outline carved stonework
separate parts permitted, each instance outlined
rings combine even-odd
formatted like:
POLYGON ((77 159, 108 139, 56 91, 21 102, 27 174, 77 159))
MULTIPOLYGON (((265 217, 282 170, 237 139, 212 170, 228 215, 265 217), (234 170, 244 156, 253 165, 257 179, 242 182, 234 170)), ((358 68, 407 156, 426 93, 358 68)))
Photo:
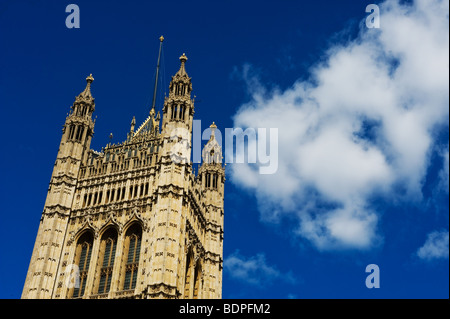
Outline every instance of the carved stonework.
MULTIPOLYGON (((211 127, 211 136, 203 151, 204 159, 196 176, 189 162, 195 101, 192 97, 192 84, 186 70, 187 57, 184 53, 180 58, 180 67, 170 82, 169 91, 159 111, 152 107, 147 118, 138 127, 134 118, 125 141, 112 143, 113 139, 99 151, 90 149, 95 123, 93 115, 96 105, 91 92, 92 74, 86 78, 86 87, 76 98, 64 123, 60 145, 49 187, 36 243, 22 294, 22 298, 74 298, 95 299, 118 298, 220 298, 223 255, 223 200, 225 173, 220 146, 214 136, 215 123, 211 127), (83 295, 74 296, 80 292, 66 286, 68 267, 78 266, 80 279, 84 286, 83 295), (186 153, 173 150, 178 141, 185 147, 186 153), (110 279, 109 292, 103 285, 110 279)), ((100 106, 101 112, 106 112, 105 106, 100 106)))

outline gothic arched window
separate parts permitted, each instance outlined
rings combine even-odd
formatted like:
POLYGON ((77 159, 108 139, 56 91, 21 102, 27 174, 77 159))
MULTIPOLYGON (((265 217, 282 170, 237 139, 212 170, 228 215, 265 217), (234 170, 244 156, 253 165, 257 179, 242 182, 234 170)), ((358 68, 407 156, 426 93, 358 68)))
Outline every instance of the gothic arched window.
POLYGON ((112 273, 113 273, 114 262, 117 244, 117 232, 114 228, 110 228, 103 234, 100 245, 100 252, 99 257, 100 265, 99 280, 97 293, 108 293, 110 290, 112 273))
POLYGON ((70 125, 69 128, 68 139, 71 140, 73 138, 75 127, 74 125, 70 125))
POLYGON ((183 112, 183 106, 181 103, 179 106, 179 113, 177 114, 177 118, 180 119, 181 119, 181 116, 183 112))
POLYGON ((142 237, 142 227, 136 223, 130 226, 125 235, 124 248, 124 252, 123 256, 127 256, 124 259, 123 272, 123 290, 134 289, 136 286, 138 272, 140 253, 142 237))
POLYGON ((177 105, 173 105, 172 108, 172 110, 171 119, 175 119, 176 118, 177 110, 177 105))
POLYGON ((212 177, 213 175, 213 181, 212 186, 213 188, 217 188, 217 180, 218 178, 217 174, 213 174, 212 177))
POLYGON ((184 295, 184 299, 190 299, 191 281, 192 272, 193 256, 192 257, 193 254, 191 250, 187 255, 186 257, 185 282, 184 289, 185 287, 184 295))
POLYGON ((195 268, 194 280, 193 299, 198 299, 199 297, 200 284, 201 278, 201 268, 200 261, 199 259, 195 268))
POLYGON ((77 244, 75 253, 74 264, 78 266, 79 276, 79 281, 77 287, 75 285, 72 296, 74 298, 82 297, 84 294, 86 285, 86 281, 89 269, 90 261, 92 252, 93 240, 93 236, 92 232, 88 231, 79 237, 77 244))
POLYGON ((211 187, 211 174, 209 173, 207 173, 206 176, 205 186, 207 187, 211 187))
POLYGON ((184 299, 197 299, 200 297, 201 283, 201 277, 202 269, 201 265, 200 260, 195 261, 194 254, 191 248, 186 256, 185 282, 184 291, 184 299))

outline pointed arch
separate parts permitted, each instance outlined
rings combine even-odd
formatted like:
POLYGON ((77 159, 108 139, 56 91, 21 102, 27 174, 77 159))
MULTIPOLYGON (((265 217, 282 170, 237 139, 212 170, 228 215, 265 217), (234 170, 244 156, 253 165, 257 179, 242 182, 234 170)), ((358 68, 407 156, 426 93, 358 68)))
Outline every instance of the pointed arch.
POLYGON ((73 242, 77 242, 82 235, 86 232, 91 232, 93 235, 94 239, 97 237, 98 233, 98 229, 92 224, 91 219, 87 216, 84 223, 80 229, 76 232, 71 232, 71 235, 67 243, 68 245, 72 245, 73 242))
POLYGON ((141 227, 143 232, 144 230, 145 232, 147 225, 147 224, 142 217, 139 208, 133 208, 131 212, 131 215, 128 221, 124 224, 123 228, 126 232, 134 223, 138 223, 141 227))
POLYGON ((122 233, 123 227, 116 219, 113 212, 109 212, 107 216, 106 221, 101 228, 100 227, 99 233, 101 236, 105 233, 104 232, 110 228, 114 228, 117 232, 119 236, 122 233))

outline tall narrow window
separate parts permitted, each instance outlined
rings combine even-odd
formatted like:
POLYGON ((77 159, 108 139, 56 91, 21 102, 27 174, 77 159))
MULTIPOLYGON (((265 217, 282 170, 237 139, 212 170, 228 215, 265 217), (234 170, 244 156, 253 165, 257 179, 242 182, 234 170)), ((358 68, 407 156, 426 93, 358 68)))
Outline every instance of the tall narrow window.
POLYGON ((176 117, 177 111, 177 107, 178 106, 174 105, 173 104, 172 109, 171 119, 175 119, 176 117))
POLYGON ((180 109, 179 113, 180 111, 179 117, 180 119, 184 119, 184 114, 183 116, 184 110, 184 106, 182 105, 180 105, 180 109))
POLYGON ((99 282, 98 289, 97 293, 101 294, 104 293, 108 293, 110 290, 112 273, 113 271, 115 255, 117 243, 117 232, 113 229, 108 229, 104 234, 102 238, 100 251, 100 255, 99 257, 101 261, 100 276, 99 282))
POLYGON ((206 175, 206 187, 211 187, 211 175, 212 174, 208 173, 206 175))
POLYGON ((120 194, 121 190, 120 186, 117 190, 117 195, 116 199, 117 201, 120 200, 120 194))
POLYGON ((217 188, 217 174, 213 174, 212 177, 213 175, 213 182, 212 185, 213 183, 213 188, 217 188))
POLYGON ((80 132, 81 127, 80 126, 76 126, 76 129, 74 139, 77 140, 78 140, 79 130, 80 132))
POLYGON ((69 128, 69 134, 68 139, 72 139, 74 134, 74 125, 70 125, 69 128))
POLYGON ((81 141, 81 140, 83 136, 84 131, 84 127, 79 126, 79 130, 77 131, 77 135, 76 139, 79 141, 81 141))
POLYGON ((88 231, 81 236, 78 241, 76 248, 74 264, 78 266, 79 270, 79 286, 74 288, 72 296, 74 298, 78 298, 83 296, 85 291, 87 275, 88 275, 89 268, 92 250, 93 242, 93 237, 92 233, 88 231))
POLYGON ((186 263, 185 280, 185 284, 184 299, 190 299, 191 282, 192 268, 192 261, 193 263, 192 256, 192 252, 191 252, 187 254, 186 259, 186 263))
POLYGON ((197 299, 199 298, 199 294, 201 277, 201 268, 200 261, 198 261, 196 267, 195 266, 194 284, 193 295, 193 299, 197 299))
POLYGON ((125 261, 124 270, 125 269, 123 290, 134 289, 136 286, 138 271, 140 254, 142 233, 142 228, 137 224, 135 224, 130 227, 126 233, 125 239, 125 243, 124 252, 127 257, 125 261))

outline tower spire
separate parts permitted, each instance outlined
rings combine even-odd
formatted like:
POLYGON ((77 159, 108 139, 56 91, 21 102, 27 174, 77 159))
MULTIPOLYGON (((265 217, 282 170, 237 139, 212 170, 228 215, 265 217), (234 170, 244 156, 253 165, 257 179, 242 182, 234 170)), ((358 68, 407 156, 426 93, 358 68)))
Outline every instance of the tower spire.
POLYGON ((91 73, 86 79, 87 84, 85 88, 79 95, 79 97, 82 97, 86 99, 92 99, 92 95, 90 89, 91 84, 94 80, 94 79, 91 73))
POLYGON ((153 114, 155 113, 154 109, 155 109, 156 98, 157 90, 157 86, 159 74, 160 62, 161 53, 162 45, 164 38, 162 35, 159 39, 160 40, 160 44, 158 57, 156 73, 155 80, 154 90, 152 103, 151 114, 153 110, 153 114))
POLYGON ((185 63, 187 60, 188 59, 186 55, 185 54, 184 52, 183 54, 179 59, 181 63, 180 68, 176 74, 178 74, 182 76, 185 75, 187 75, 185 68, 185 63))

